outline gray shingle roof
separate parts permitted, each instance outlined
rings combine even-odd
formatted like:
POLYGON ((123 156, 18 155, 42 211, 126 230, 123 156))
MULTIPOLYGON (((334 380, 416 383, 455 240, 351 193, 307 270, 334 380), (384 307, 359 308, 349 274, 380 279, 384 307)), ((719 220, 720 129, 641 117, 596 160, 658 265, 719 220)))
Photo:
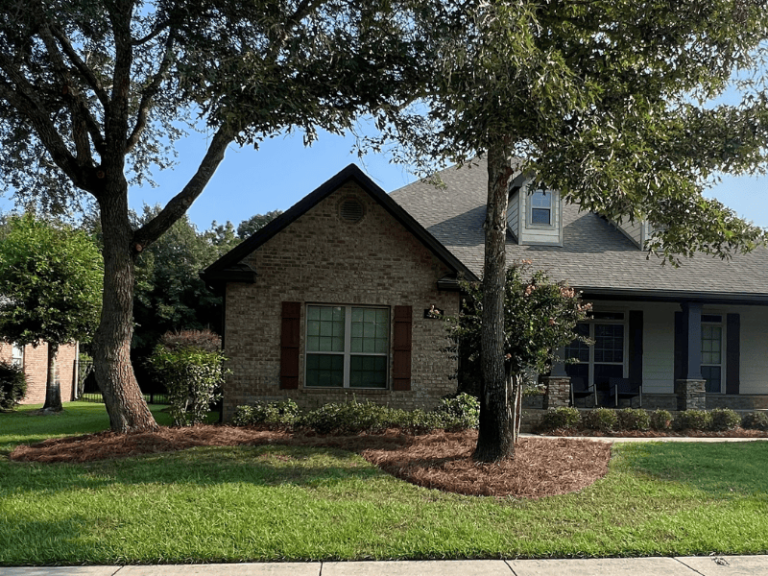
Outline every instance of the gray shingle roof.
MULTIPOLYGON (((768 298, 768 249, 759 248, 747 255, 736 255, 725 261, 702 254, 684 260, 678 268, 663 263, 656 255, 646 259, 647 253, 637 247, 609 222, 593 213, 580 211, 578 206, 565 202, 563 209, 563 247, 545 246, 518 246, 508 234, 507 245, 507 261, 531 259, 536 267, 547 270, 551 277, 562 280, 589 293, 650 295, 663 293, 684 297, 694 295, 714 299, 754 301, 768 298)), ((425 181, 419 181, 392 192, 391 197, 404 208, 479 277, 482 271, 484 247, 483 224, 487 191, 487 173, 485 160, 474 160, 461 168, 450 168, 439 173, 445 188, 436 187, 425 181)))

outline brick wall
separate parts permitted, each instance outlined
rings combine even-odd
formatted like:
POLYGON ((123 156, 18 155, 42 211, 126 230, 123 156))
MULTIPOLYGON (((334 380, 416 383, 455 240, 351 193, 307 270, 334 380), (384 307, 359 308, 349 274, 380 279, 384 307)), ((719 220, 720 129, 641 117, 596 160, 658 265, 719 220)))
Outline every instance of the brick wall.
POLYGON ((231 359, 226 366, 232 371, 224 387, 224 418, 229 419, 236 406, 260 399, 273 401, 289 397, 306 407, 355 398, 402 408, 433 407, 442 396, 456 391, 456 381, 451 378, 456 364, 443 349, 447 345, 445 324, 440 320, 424 319, 424 310, 433 305, 450 315, 458 313, 459 293, 437 291, 436 281, 450 273, 449 269, 374 200, 352 183, 347 183, 260 247, 244 260, 258 272, 255 284, 229 283, 226 290, 225 354, 231 359), (281 309, 283 301, 302 302, 301 335, 305 335, 306 303, 389 306, 391 320, 395 306, 413 306, 411 391, 392 391, 392 353, 389 357, 389 390, 333 389, 304 389, 304 337, 300 343, 299 390, 280 390, 280 351, 281 309), (349 198, 357 198, 365 209, 361 222, 350 223, 338 218, 340 203, 349 198))
MULTIPOLYGON (((21 404, 42 404, 45 400, 45 396, 47 373, 47 344, 43 343, 36 347, 31 345, 24 347, 24 355, 23 364, 27 382, 27 393, 21 404)), ((77 347, 74 343, 60 346, 57 356, 57 373, 60 384, 62 402, 67 402, 73 400, 73 389, 74 369, 77 352, 77 347)), ((10 362, 12 358, 12 344, 0 342, 0 360, 10 362)))

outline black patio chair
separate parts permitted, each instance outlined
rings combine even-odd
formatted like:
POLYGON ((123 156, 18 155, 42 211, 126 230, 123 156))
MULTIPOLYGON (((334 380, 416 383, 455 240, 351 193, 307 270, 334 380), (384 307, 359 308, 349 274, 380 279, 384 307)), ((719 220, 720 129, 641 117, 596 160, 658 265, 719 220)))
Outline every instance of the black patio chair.
POLYGON ((630 383, 629 378, 623 378, 611 377, 609 380, 609 396, 613 399, 615 408, 619 408, 621 399, 629 399, 629 406, 632 407, 632 402, 634 398, 639 398, 639 407, 642 407, 642 385, 639 383, 630 383))
POLYGON ((589 398, 592 398, 592 406, 597 405, 597 399, 595 387, 593 385, 589 385, 583 377, 571 377, 570 385, 571 397, 571 405, 576 407, 579 400, 584 400, 584 408, 590 407, 588 403, 589 398))

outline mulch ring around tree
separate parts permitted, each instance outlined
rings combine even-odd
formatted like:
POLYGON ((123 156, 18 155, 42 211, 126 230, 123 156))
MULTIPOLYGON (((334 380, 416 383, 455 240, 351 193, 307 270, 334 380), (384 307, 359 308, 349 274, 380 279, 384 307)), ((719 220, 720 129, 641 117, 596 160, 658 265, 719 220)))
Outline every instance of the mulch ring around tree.
POLYGON ((577 491, 589 486, 607 473, 611 453, 610 444, 574 439, 521 438, 516 446, 515 459, 495 464, 479 464, 471 458, 477 439, 477 431, 452 433, 440 431, 421 436, 404 435, 395 430, 375 435, 335 436, 305 435, 227 426, 208 426, 187 428, 160 428, 156 431, 125 434, 106 432, 82 436, 48 440, 32 445, 19 445, 10 455, 10 459, 16 461, 53 463, 58 462, 80 463, 89 461, 175 451, 200 446, 221 446, 278 444, 342 449, 357 453, 386 472, 404 480, 424 487, 462 494, 503 497, 536 498, 577 491))

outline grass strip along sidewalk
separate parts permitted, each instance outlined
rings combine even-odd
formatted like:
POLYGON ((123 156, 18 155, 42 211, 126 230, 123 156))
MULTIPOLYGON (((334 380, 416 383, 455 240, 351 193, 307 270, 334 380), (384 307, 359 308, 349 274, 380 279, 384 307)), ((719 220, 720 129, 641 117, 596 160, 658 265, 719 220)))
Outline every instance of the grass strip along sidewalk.
MULTIPOLYGON (((608 476, 577 493, 532 500, 463 496, 417 487, 388 475, 355 454, 336 449, 273 445, 267 446, 210 447, 82 464, 35 464, 9 461, 8 455, 16 444, 106 429, 109 421, 102 405, 72 403, 61 416, 31 416, 29 407, 0 418, 0 565, 212 562, 216 561, 607 556, 733 554, 766 553, 768 543, 768 443, 716 444, 643 444, 615 446, 608 476)), ((158 420, 165 423, 158 407, 152 407, 158 420)))

